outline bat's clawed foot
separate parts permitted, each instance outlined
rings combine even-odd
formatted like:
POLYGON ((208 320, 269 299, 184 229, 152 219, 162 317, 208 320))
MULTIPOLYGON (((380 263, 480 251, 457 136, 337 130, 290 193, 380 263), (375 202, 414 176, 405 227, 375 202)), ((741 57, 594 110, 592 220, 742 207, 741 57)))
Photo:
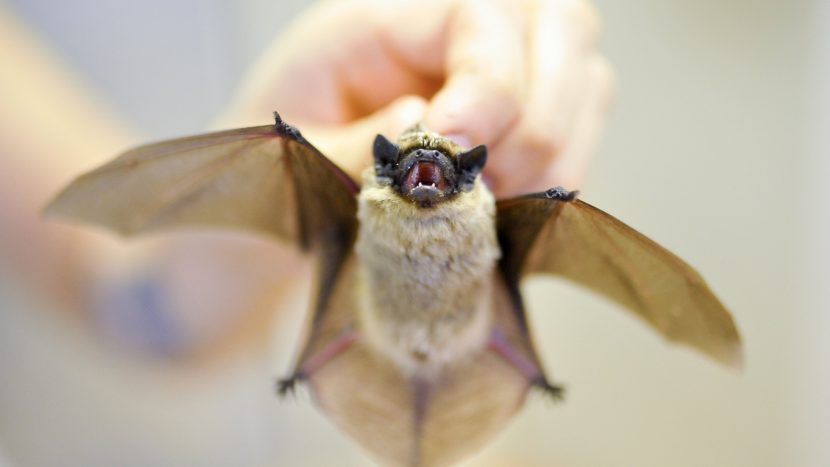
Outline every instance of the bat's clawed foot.
POLYGON ((276 385, 276 389, 277 393, 280 398, 284 398, 288 395, 295 395, 296 391, 297 385, 305 380, 305 376, 301 374, 294 374, 287 378, 283 378, 278 380, 276 385))
POLYGON ((535 387, 541 390, 545 395, 549 396, 553 400, 558 402, 564 400, 564 394, 565 390, 563 386, 552 384, 544 378, 533 383, 535 387))

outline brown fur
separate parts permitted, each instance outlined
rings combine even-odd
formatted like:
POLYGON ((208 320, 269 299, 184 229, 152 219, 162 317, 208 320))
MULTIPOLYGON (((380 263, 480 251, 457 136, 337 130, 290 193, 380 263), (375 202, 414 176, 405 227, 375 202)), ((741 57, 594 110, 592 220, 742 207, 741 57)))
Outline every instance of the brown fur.
POLYGON ((453 158, 454 158, 464 149, 453 141, 436 133, 429 131, 426 127, 419 123, 411 127, 402 133, 396 142, 403 154, 415 148, 432 149, 436 149, 453 158))
MULTIPOLYGON (((373 169, 364 172, 364 184, 358 199, 358 217, 360 221, 357 245, 362 287, 360 324, 370 343, 389 356, 405 370, 414 371, 436 369, 466 356, 485 345, 489 333, 492 309, 488 300, 492 284, 492 273, 500 253, 495 232, 495 203, 492 194, 478 180, 473 189, 430 208, 422 208, 398 195, 391 187, 378 184, 373 169)), ((398 142, 403 151, 418 147, 441 149, 453 157, 462 149, 455 144, 418 126, 402 134, 398 142)))

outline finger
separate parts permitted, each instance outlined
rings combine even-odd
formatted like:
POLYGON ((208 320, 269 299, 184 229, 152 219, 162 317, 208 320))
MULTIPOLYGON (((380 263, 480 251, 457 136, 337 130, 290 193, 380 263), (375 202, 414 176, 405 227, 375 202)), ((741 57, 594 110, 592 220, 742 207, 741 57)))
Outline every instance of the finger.
POLYGON ((612 69, 605 58, 597 55, 590 62, 590 70, 589 79, 592 84, 585 100, 575 115, 573 128, 568 139, 561 152, 554 160, 536 183, 539 189, 558 185, 570 189, 579 188, 583 182, 588 166, 594 154, 604 126, 609 107, 615 93, 615 83, 612 69))
POLYGON ((584 93, 575 91, 586 89, 585 79, 586 75, 585 58, 594 56, 600 33, 599 16, 590 4, 583 0, 537 2, 536 14, 533 19, 529 46, 531 59, 528 83, 529 91, 529 116, 540 126, 548 126, 561 133, 566 133, 568 126, 572 121, 573 113, 583 99, 584 93))
POLYGON ((569 189, 575 189, 580 187, 604 125, 608 108, 614 92, 613 73, 604 57, 596 54, 582 64, 571 68, 583 68, 585 73, 580 73, 583 88, 573 91, 582 97, 574 111, 570 112, 571 123, 567 132, 563 134, 553 130, 551 124, 543 125, 531 119, 523 119, 517 127, 494 148, 493 166, 487 175, 491 181, 491 188, 498 197, 506 197, 528 192, 539 191, 559 185, 569 189))
POLYGON ((446 69, 446 46, 452 14, 456 9, 457 0, 430 0, 395 2, 384 0, 376 0, 375 23, 379 38, 391 55, 407 68, 419 75, 443 80, 446 69))
POLYGON ((381 134, 393 139, 409 127, 422 120, 427 106, 426 101, 418 96, 404 96, 370 115, 346 125, 328 126, 310 125, 301 127, 304 134, 319 149, 358 181, 363 168, 371 166, 371 147, 376 135, 381 134))
POLYGON ((431 100, 426 119, 427 126, 440 133, 460 136, 462 145, 492 144, 499 139, 518 118, 522 104, 525 75, 524 44, 521 20, 518 9, 512 8, 504 2, 492 0, 461 1, 451 17, 446 40, 446 84, 431 100))
POLYGON ((450 1, 429 0, 428 8, 410 1, 400 5, 368 1, 322 1, 302 15, 262 56, 251 70, 219 126, 234 126, 259 123, 275 109, 288 121, 308 121, 320 124, 336 124, 349 122, 369 115, 404 95, 433 95, 441 84, 441 76, 432 62, 443 60, 442 48, 436 47, 448 16, 450 1))
POLYGON ((530 182, 546 171, 555 155, 559 153, 560 142, 548 128, 542 128, 531 118, 522 118, 518 124, 494 146, 484 170, 484 176, 491 191, 499 198, 514 196, 533 191, 535 185, 530 182))
POLYGON ((543 188, 538 184, 547 179, 548 167, 571 137, 576 114, 593 90, 594 83, 590 78, 590 58, 596 55, 594 51, 599 33, 598 17, 586 2, 581 1, 528 2, 537 9, 530 13, 532 24, 529 35, 528 52, 530 57, 527 101, 520 120, 493 150, 492 164, 485 171, 492 181, 492 189, 500 196, 508 196, 543 188))

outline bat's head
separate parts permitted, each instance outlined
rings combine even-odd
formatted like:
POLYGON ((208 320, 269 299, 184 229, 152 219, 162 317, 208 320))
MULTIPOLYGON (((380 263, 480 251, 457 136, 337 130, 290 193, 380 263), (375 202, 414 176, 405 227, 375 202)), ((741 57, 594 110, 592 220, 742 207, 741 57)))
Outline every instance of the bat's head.
POLYGON ((422 207, 430 207, 451 199, 461 192, 470 191, 474 186, 476 178, 485 164, 487 155, 485 146, 478 146, 466 151, 450 139, 428 131, 422 125, 417 125, 402 134, 395 144, 381 134, 376 137, 373 148, 375 173, 378 183, 391 186, 400 196, 422 207))

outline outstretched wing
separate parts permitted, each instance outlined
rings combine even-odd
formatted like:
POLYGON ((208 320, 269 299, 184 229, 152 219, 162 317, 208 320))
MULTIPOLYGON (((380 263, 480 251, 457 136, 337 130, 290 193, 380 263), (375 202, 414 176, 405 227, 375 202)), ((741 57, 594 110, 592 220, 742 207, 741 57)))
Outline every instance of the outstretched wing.
POLYGON ((523 277, 537 273, 557 274, 587 287, 617 302, 635 313, 668 339, 694 347, 722 363, 738 367, 743 363, 739 336, 731 316, 695 270, 676 256, 610 215, 584 202, 574 199, 574 195, 558 188, 548 191, 501 201, 497 205, 498 232, 503 255, 500 266, 507 281, 515 288, 523 277))
POLYGON ((46 214, 101 225, 124 235, 169 228, 206 226, 240 228, 265 233, 307 249, 325 234, 344 240, 352 237, 356 226, 356 196, 359 186, 303 138, 296 129, 284 123, 277 114, 277 124, 218 132, 142 146, 127 152, 99 168, 81 176, 64 189, 47 208, 46 214))

